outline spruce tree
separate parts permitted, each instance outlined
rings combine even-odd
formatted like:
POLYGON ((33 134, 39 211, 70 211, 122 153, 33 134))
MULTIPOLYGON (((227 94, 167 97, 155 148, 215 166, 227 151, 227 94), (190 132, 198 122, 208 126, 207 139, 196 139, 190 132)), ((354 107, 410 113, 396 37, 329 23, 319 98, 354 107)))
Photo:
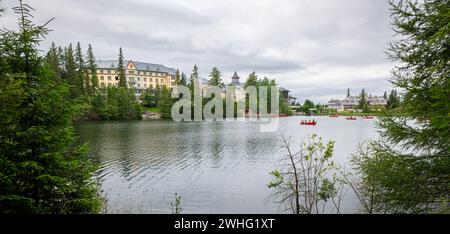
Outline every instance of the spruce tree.
POLYGON ((181 78, 181 85, 186 86, 187 84, 187 77, 185 73, 183 72, 182 71, 181 78))
POLYGON ((194 88, 195 83, 198 82, 199 76, 198 68, 197 65, 194 65, 193 72, 192 71, 189 83, 189 87, 191 91, 192 92, 194 88))
POLYGON ((118 63, 117 70, 116 70, 118 74, 119 78, 119 87, 127 88, 126 79, 125 70, 124 59, 123 55, 122 48, 120 48, 119 53, 118 63))
POLYGON ((251 72, 253 73, 250 73, 244 85, 245 89, 246 88, 250 86, 252 86, 257 87, 258 85, 258 78, 255 71, 251 72))
POLYGON ((77 45, 75 55, 77 70, 77 78, 76 83, 77 89, 80 94, 84 94, 86 93, 85 91, 90 89, 90 84, 88 80, 88 82, 84 82, 85 80, 85 65, 81 47, 80 43, 78 41, 77 45))
POLYGON ((74 99, 78 98, 81 94, 78 83, 79 79, 79 75, 77 71, 77 65, 75 61, 73 47, 72 49, 72 44, 68 44, 70 45, 66 49, 65 47, 64 58, 64 67, 65 65, 64 74, 64 78, 70 86, 70 99, 74 99))
POLYGON ((365 89, 364 89, 361 91, 359 105, 358 104, 358 109, 364 110, 365 109, 367 105, 367 101, 365 89))
POLYGON ((179 69, 176 70, 175 80, 175 84, 176 86, 180 86, 181 84, 181 77, 179 69))
POLYGON ((5 30, 1 30, 0 59, 1 81, 0 87, 0 213, 20 214, 51 213, 98 213, 101 207, 101 202, 98 198, 98 188, 92 178, 94 169, 86 156, 86 146, 78 144, 74 136, 72 121, 77 109, 72 102, 66 98, 69 94, 67 85, 59 80, 51 65, 40 55, 38 50, 39 42, 43 40, 48 32, 46 25, 36 25, 31 21, 33 9, 19 0, 20 5, 13 10, 19 15, 19 32, 5 30))
POLYGON ((401 108, 395 114, 380 118, 378 124, 381 128, 381 140, 372 141, 368 148, 361 151, 361 155, 355 160, 358 169, 362 175, 362 184, 368 198, 372 198, 373 212, 386 213, 416 213, 449 212, 450 196, 450 156, 450 117, 449 112, 450 108, 449 65, 450 57, 449 34, 449 0, 422 1, 404 0, 405 1, 390 1, 393 20, 393 27, 398 36, 396 41, 391 42, 389 53, 391 59, 395 61, 397 65, 393 71, 391 80, 395 88, 402 90, 402 97, 401 108))
POLYGON ((50 68, 53 73, 54 71, 55 77, 55 78, 60 77, 61 73, 61 69, 60 65, 58 52, 58 48, 56 48, 55 43, 52 42, 51 47, 47 54, 46 59, 46 61, 50 68))
POLYGON ((221 74, 220 70, 216 67, 214 67, 211 72, 209 76, 210 76, 209 85, 214 86, 223 86, 223 83, 221 78, 221 74))
POLYGON ((96 63, 95 58, 91 44, 88 45, 87 56, 87 64, 88 74, 86 74, 86 76, 88 79, 90 74, 90 84, 91 84, 89 93, 92 95, 96 95, 97 89, 98 91, 99 83, 97 73, 97 67, 96 63))

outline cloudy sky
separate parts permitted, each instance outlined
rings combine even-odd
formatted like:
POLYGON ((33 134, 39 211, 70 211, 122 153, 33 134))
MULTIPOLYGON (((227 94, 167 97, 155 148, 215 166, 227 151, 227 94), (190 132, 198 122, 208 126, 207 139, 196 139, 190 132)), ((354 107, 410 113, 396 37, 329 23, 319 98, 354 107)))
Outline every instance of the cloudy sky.
MULTIPOLYGON (((232 73, 236 70, 243 81, 253 69, 261 77, 275 78, 279 84, 288 89, 302 101, 307 98, 324 103, 333 97, 344 98, 348 87, 356 94, 364 87, 370 93, 381 94, 392 87, 388 81, 392 64, 385 54, 388 43, 392 38, 387 0, 127 0, 115 1, 109 0, 35 0, 27 2, 36 8, 35 17, 37 22, 43 22, 50 18, 56 17, 49 27, 54 30, 47 38, 59 45, 80 42, 86 48, 89 43, 93 45, 97 59, 116 59, 119 47, 123 48, 126 59, 162 64, 179 69, 189 74, 194 64, 199 65, 201 76, 207 77, 212 67, 217 66, 223 73, 223 79, 229 83, 232 73)), ((6 15, 0 19, 2 27, 15 28, 16 17, 9 8, 15 5, 19 1, 11 0, 2 0, 2 6, 7 8, 6 15)), ((48 49, 49 43, 42 43, 42 49, 48 49)))

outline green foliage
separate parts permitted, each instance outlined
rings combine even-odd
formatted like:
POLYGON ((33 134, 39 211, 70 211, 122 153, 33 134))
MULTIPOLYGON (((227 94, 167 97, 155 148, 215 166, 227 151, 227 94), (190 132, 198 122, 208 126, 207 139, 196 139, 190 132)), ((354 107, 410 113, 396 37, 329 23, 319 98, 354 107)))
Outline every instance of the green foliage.
POLYGON ((134 90, 121 87, 109 87, 92 99, 92 109, 90 114, 91 118, 95 119, 97 118, 101 120, 125 120, 142 119, 141 108, 138 102, 134 93, 134 90))
POLYGON ((101 201, 98 197, 98 186, 91 178, 94 171, 93 165, 86 157, 86 147, 76 143, 72 122, 78 108, 72 102, 68 101, 68 96, 74 95, 74 88, 61 80, 56 70, 54 57, 49 60, 39 56, 37 46, 48 31, 44 26, 37 26, 31 20, 32 8, 20 1, 20 6, 14 8, 15 12, 21 15, 19 22, 19 32, 1 30, 0 53, 0 137, 0 213, 93 213, 100 211, 101 201))
POLYGON ((251 72, 253 73, 250 73, 244 85, 244 88, 246 88, 250 86, 253 86, 257 88, 258 86, 258 78, 255 71, 251 72))
POLYGON ((118 64, 116 72, 118 73, 119 78, 119 82, 118 86, 123 88, 127 88, 126 79, 125 70, 124 59, 123 55, 122 48, 119 49, 118 64))
POLYGON ((91 83, 90 88, 89 90, 89 86, 86 86, 87 93, 92 96, 97 94, 97 91, 99 87, 99 83, 97 73, 97 67, 96 63, 95 58, 91 44, 88 45, 87 56, 87 73, 85 74, 86 78, 85 84, 91 83), (90 81, 89 79, 89 75, 91 75, 90 81))
POLYGON ((403 99, 395 115, 383 117, 378 123, 382 129, 382 140, 370 142, 367 150, 361 152, 355 161, 358 171, 362 173, 361 183, 367 194, 371 194, 371 199, 375 212, 386 213, 427 213, 439 208, 443 202, 450 203, 450 159, 449 155, 450 147, 449 141, 450 137, 449 92, 449 68, 450 50, 448 37, 449 33, 449 16, 450 6, 446 0, 441 0, 417 2, 409 1, 391 2, 394 29, 399 35, 398 40, 391 43, 389 56, 399 64, 393 71, 392 84, 401 90, 403 99))
POLYGON ((400 105, 400 99, 398 95, 396 90, 392 90, 387 99, 388 103, 388 108, 393 109, 398 108, 400 105))
POLYGON ((171 91, 166 87, 164 85, 161 91, 161 96, 158 106, 160 108, 161 112, 161 117, 164 118, 171 118, 171 112, 172 106, 174 103, 174 102, 171 97, 171 91))
POLYGON ((148 89, 143 92, 140 97, 141 103, 142 106, 150 108, 155 107, 157 107, 160 99, 160 94, 161 92, 159 88, 155 89, 148 89))
POLYGON ((175 86, 180 86, 181 84, 181 77, 179 69, 176 70, 175 81, 175 86))
POLYGON ((212 86, 218 86, 222 87, 224 86, 221 78, 221 73, 217 67, 214 67, 211 72, 209 76, 210 76, 209 85, 212 86))
POLYGON ((173 202, 171 202, 172 212, 172 214, 180 214, 182 210, 181 203, 181 195, 178 195, 176 192, 175 194, 175 201, 173 202))
POLYGON ((273 181, 269 182, 268 187, 274 190, 273 195, 275 202, 286 207, 294 213, 299 214, 303 214, 322 213, 326 212, 324 208, 327 202, 331 201, 334 206, 335 212, 340 213, 340 203, 343 197, 345 184, 344 179, 339 176, 342 172, 332 159, 334 148, 334 142, 331 141, 326 144, 323 143, 321 138, 316 135, 312 135, 307 142, 302 142, 297 150, 291 138, 282 137, 283 143, 283 148, 287 151, 287 156, 285 159, 287 167, 281 170, 275 170, 270 173, 273 177, 273 181))
POLYGON ((310 111, 310 109, 314 109, 316 108, 314 103, 311 101, 307 99, 301 107, 300 110, 302 112, 309 113, 310 111))

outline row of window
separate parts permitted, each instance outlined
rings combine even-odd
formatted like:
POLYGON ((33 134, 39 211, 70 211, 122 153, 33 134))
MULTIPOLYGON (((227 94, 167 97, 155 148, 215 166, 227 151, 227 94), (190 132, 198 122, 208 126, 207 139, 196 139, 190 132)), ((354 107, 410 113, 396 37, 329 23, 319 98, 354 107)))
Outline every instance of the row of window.
MULTIPOLYGON (((153 78, 143 78, 143 81, 146 82, 147 82, 147 79, 149 82, 153 82, 153 78)), ((164 83, 164 79, 161 79, 159 80, 155 78, 155 82, 158 83, 160 81, 162 83, 164 83)), ((105 80, 105 76, 100 76, 100 81, 104 81, 105 80)), ((112 76, 107 76, 107 80, 110 81, 112 81, 112 76)), ((134 81, 134 77, 130 77, 129 79, 133 81, 134 81)), ((141 81, 141 78, 139 77, 137 77, 137 81, 141 81)), ((116 81, 120 79, 116 76, 114 79, 115 79, 116 81)))
MULTIPOLYGON (((164 76, 164 73, 159 73, 138 71, 139 72, 132 71, 128 71, 128 74, 133 74, 131 75, 138 74, 136 75, 158 76, 164 76)), ((102 74, 114 74, 117 72, 114 70, 97 70, 97 73, 102 74)))
MULTIPOLYGON (((107 83, 107 84, 103 82, 101 82, 100 85, 102 87, 106 87, 106 86, 110 87, 114 86, 118 86, 118 84, 111 83, 107 83)), ((152 88, 157 86, 155 85, 154 87, 153 84, 149 84, 151 85, 144 84, 142 87, 141 84, 138 84, 138 88, 142 88, 140 87, 147 88, 152 88)))

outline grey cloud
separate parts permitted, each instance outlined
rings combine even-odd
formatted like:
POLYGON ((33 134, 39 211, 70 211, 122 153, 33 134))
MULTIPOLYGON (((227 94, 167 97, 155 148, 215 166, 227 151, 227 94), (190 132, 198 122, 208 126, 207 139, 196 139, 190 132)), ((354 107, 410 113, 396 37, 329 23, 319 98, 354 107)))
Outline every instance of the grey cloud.
MULTIPOLYGON (((127 59, 151 62, 178 68, 189 74, 194 64, 199 65, 202 76, 206 77, 212 67, 217 66, 221 69, 226 80, 236 69, 243 79, 254 69, 261 77, 268 75, 290 90, 301 99, 312 97, 322 101, 332 95, 338 95, 349 87, 357 89, 365 88, 374 92, 388 88, 387 75, 390 64, 384 52, 393 33, 389 25, 389 13, 387 1, 371 0, 250 0, 246 1, 234 0, 155 0, 151 1, 141 0, 112 1, 108 0, 87 1, 57 0, 28 1, 36 8, 36 19, 42 22, 52 17, 57 17, 50 27, 54 30, 47 39, 61 45, 80 41, 85 48, 89 42, 93 46, 96 57, 100 59, 116 59, 118 47, 122 47, 127 59), (347 70, 356 70, 362 74, 354 74, 347 70)), ((10 11, 1 19, 2 26, 13 27, 16 17, 10 11)), ((14 0, 2 3, 8 8, 16 4, 14 0)), ((42 48, 47 49, 50 43, 43 43, 42 48)))

